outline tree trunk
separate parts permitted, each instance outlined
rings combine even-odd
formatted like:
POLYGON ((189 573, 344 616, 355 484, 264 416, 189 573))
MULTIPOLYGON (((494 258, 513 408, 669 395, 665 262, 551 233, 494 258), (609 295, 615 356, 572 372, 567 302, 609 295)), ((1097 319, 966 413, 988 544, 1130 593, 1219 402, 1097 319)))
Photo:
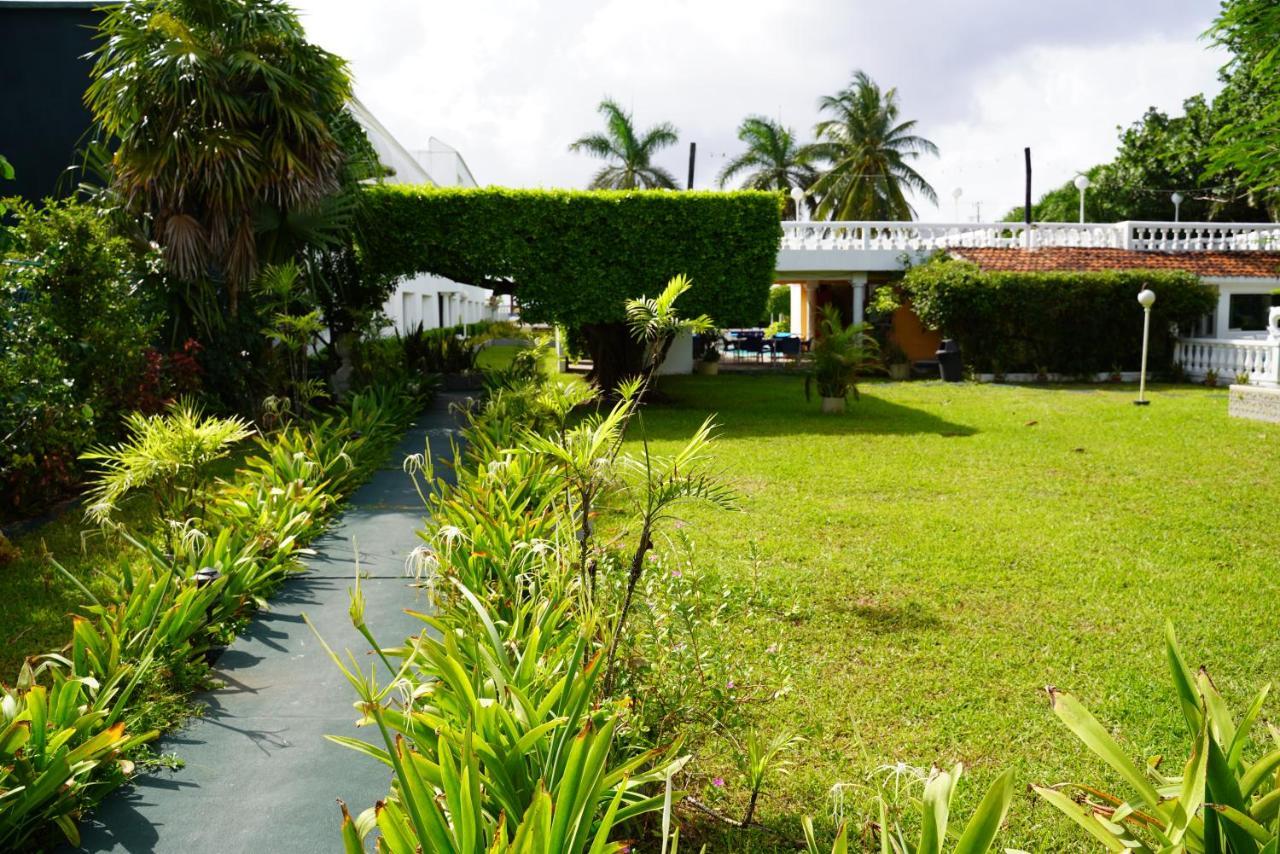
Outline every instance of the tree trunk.
POLYGON ((607 394, 614 392, 622 381, 642 373, 645 346, 633 339, 625 323, 621 322, 584 324, 582 330, 593 366, 587 378, 607 394))

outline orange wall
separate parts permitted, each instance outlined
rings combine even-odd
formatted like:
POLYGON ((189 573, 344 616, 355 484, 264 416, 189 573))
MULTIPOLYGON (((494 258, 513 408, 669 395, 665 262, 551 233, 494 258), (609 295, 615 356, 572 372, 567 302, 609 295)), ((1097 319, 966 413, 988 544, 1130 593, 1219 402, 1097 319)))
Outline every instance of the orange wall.
POLYGON ((926 329, 909 305, 901 305, 894 313, 892 319, 892 338, 911 360, 932 360, 936 358, 936 352, 942 338, 938 332, 926 329))

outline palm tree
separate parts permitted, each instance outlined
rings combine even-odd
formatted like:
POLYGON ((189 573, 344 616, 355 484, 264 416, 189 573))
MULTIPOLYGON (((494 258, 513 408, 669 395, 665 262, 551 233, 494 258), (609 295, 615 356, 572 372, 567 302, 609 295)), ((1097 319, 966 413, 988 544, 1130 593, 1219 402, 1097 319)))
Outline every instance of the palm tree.
POLYGON ((188 282, 225 281, 228 308, 235 313, 238 289, 255 277, 259 265, 255 220, 267 207, 283 214, 313 207, 337 189, 343 166, 343 150, 330 125, 352 94, 345 61, 307 42, 297 14, 281 0, 239 0, 233 3, 202 0, 137 0, 112 8, 100 26, 101 39, 86 102, 100 126, 119 141, 112 164, 113 183, 134 213, 149 217, 170 271, 188 282))
MULTIPOLYGON (((738 139, 747 144, 747 150, 726 164, 718 176, 719 186, 723 188, 735 175, 747 172, 741 186, 748 189, 779 191, 785 193, 795 186, 807 190, 816 178, 816 170, 813 165, 814 155, 810 147, 799 144, 792 130, 763 116, 748 116, 738 128, 738 139)), ((794 201, 786 195, 787 217, 794 217, 794 201)))
POLYGON ((858 70, 849 86, 832 96, 825 96, 819 100, 820 111, 832 115, 815 126, 818 141, 812 147, 815 156, 827 162, 830 166, 813 185, 812 190, 819 200, 817 214, 820 218, 875 220, 906 220, 914 217, 915 212, 904 191, 909 190, 936 204, 936 194, 930 184, 908 163, 924 154, 937 155, 937 147, 930 141, 915 134, 916 121, 900 121, 896 89, 883 90, 864 72, 858 70))
POLYGON ((601 169, 594 177, 589 185, 589 189, 676 189, 675 178, 666 170, 651 163, 652 157, 657 151, 675 144, 678 140, 678 132, 674 126, 666 122, 653 126, 642 134, 637 133, 630 113, 624 110, 614 100, 606 98, 599 106, 598 112, 606 118, 606 133, 590 134, 582 137, 568 147, 570 151, 587 153, 595 157, 612 162, 601 169))

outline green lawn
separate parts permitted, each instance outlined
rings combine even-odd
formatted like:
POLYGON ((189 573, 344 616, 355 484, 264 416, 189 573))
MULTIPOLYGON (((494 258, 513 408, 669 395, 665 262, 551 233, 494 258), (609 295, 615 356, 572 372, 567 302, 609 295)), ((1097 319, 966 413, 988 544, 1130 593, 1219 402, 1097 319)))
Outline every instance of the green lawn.
MULTIPOLYGON (((1280 679, 1280 561, 1271 532, 1280 476, 1280 428, 1226 417, 1226 391, 1189 387, 1156 388, 1150 408, 1135 408, 1130 387, 1022 387, 925 382, 868 384, 845 416, 822 416, 794 377, 724 376, 663 378, 668 403, 647 408, 643 427, 658 451, 669 451, 713 411, 721 424, 715 458, 743 496, 740 514, 690 506, 684 513, 702 574, 745 598, 758 572, 759 596, 776 607, 733 610, 716 632, 736 652, 791 673, 791 693, 750 711, 766 734, 790 728, 806 736, 789 775, 775 779, 763 797, 761 819, 794 832, 800 814, 830 815, 829 789, 837 782, 863 783, 877 766, 898 762, 925 767, 962 761, 970 768, 959 798, 964 816, 999 769, 1015 765, 1020 783, 1111 779, 1050 712, 1043 687, 1051 684, 1077 694, 1137 757, 1165 753, 1178 771, 1183 760, 1180 717, 1163 656, 1164 619, 1174 620, 1191 666, 1204 663, 1228 698, 1241 704, 1264 682, 1280 679)), ((1036 850, 1088 849, 1082 838, 1046 805, 1020 793, 1000 845, 1036 850)), ((741 805, 727 742, 707 735, 695 766, 705 778, 726 777, 725 806, 741 805)), ((739 835, 712 845, 727 850, 771 850, 769 836, 748 840, 739 835)))

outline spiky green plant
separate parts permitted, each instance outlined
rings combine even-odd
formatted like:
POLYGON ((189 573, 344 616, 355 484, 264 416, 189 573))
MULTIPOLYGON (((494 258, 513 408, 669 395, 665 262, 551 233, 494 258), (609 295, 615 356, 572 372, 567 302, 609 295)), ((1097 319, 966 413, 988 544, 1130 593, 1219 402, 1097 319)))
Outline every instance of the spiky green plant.
POLYGON ((1250 734, 1261 716, 1271 686, 1264 686, 1239 716, 1234 715, 1204 668, 1193 674, 1181 654, 1172 625, 1166 625, 1166 655, 1187 732, 1189 756, 1178 775, 1164 775, 1159 759, 1141 765, 1130 759, 1108 730, 1073 695, 1049 688, 1054 713, 1096 755, 1117 774, 1131 794, 1115 794, 1096 784, 1072 783, 1033 787, 1042 798, 1054 805, 1107 850, 1119 852, 1192 852, 1199 854, 1274 852, 1280 849, 1280 731, 1269 725, 1269 741, 1258 755, 1250 734))
POLYGON ((192 400, 173 402, 165 413, 151 416, 133 413, 126 417, 127 438, 116 445, 94 447, 80 457, 98 465, 98 473, 91 488, 87 516, 99 524, 108 523, 122 499, 134 490, 148 490, 155 499, 162 519, 184 521, 204 500, 203 488, 208 482, 210 465, 229 454, 233 447, 254 433, 253 426, 237 416, 225 417, 205 416, 201 407, 192 400))
POLYGON ((675 179, 667 170, 652 163, 653 156, 660 150, 675 144, 679 134, 671 123, 658 124, 641 133, 635 128, 631 113, 625 110, 614 100, 606 98, 600 103, 598 111, 606 120, 606 133, 587 134, 568 146, 570 151, 584 153, 610 162, 595 175, 589 185, 589 189, 675 189, 675 179))
POLYGON ((880 365, 878 355, 879 349, 867 323, 844 325, 839 309, 829 304, 823 307, 820 334, 815 338, 810 351, 803 359, 806 366, 805 383, 805 395, 808 400, 814 386, 821 397, 846 399, 850 393, 859 398, 857 379, 880 365))

